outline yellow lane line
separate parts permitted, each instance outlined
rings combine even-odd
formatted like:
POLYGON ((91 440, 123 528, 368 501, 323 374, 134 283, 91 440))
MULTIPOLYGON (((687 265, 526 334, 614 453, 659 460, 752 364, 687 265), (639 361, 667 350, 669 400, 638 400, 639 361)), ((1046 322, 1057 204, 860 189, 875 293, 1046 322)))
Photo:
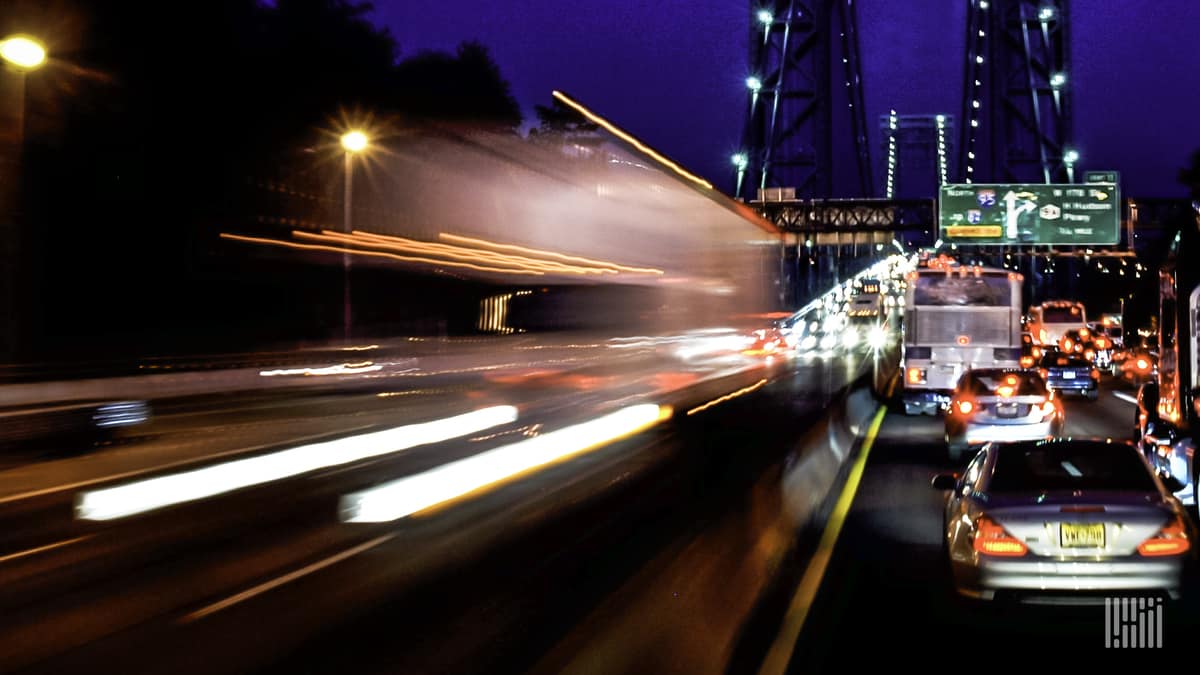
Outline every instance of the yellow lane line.
POLYGON ((842 492, 825 527, 816 552, 812 558, 789 605, 782 627, 759 670, 759 675, 781 675, 786 672, 800 634, 822 581, 847 515, 852 504, 865 469, 866 462, 886 413, 886 407, 880 407, 867 432, 861 451, 852 468, 842 492))

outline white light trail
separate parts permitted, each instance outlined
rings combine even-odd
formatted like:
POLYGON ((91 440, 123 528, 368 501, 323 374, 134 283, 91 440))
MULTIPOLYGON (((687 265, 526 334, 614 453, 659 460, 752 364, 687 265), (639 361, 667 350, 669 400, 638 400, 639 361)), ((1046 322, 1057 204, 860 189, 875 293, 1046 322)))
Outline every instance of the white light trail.
POLYGON ((527 472, 607 444, 650 427, 670 416, 670 407, 651 404, 641 404, 628 407, 592 420, 487 451, 373 488, 343 496, 340 507, 341 519, 346 522, 386 522, 396 520, 452 500, 527 472))
POLYGON ((206 467, 80 493, 76 499, 76 517, 83 520, 110 520, 209 497, 310 472, 380 456, 422 445, 440 442, 515 421, 519 412, 512 406, 495 406, 451 417, 296 447, 263 455, 226 462, 206 467))

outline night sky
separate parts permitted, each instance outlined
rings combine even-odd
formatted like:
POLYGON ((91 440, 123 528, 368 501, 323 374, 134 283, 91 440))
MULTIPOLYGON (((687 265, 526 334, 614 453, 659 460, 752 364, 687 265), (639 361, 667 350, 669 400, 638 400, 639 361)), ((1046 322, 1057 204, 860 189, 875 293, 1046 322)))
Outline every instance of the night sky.
MULTIPOLYGON (((733 177, 728 158, 737 149, 743 121, 750 2, 746 0, 634 0, 567 3, 557 0, 459 0, 443 3, 376 0, 376 19, 396 36, 403 57, 424 49, 452 50, 461 40, 478 39, 491 49, 531 123, 534 104, 549 102, 551 89, 562 89, 727 190, 733 177)), ((1081 170, 1121 170, 1125 195, 1177 197, 1185 194, 1174 178, 1192 150, 1200 148, 1200 46, 1196 41, 1200 0, 1075 0, 1072 4, 1072 90, 1081 170)), ((874 134, 872 152, 877 171, 881 163, 877 121, 892 107, 902 114, 960 113, 966 0, 862 0, 858 5, 868 122, 874 134)))

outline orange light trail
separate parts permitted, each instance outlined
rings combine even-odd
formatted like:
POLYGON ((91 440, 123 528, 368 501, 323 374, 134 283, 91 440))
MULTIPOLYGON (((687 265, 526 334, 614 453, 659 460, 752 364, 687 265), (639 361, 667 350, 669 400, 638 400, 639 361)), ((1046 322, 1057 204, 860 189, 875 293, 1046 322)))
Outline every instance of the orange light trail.
POLYGON ((478 261, 527 269, 535 269, 545 272, 580 274, 618 274, 617 270, 606 268, 582 267, 470 248, 415 240, 356 231, 353 235, 325 230, 320 235, 302 231, 292 231, 295 236, 327 241, 334 240, 363 246, 415 252, 461 259, 478 261))
POLYGON ((710 190, 714 189, 712 184, 684 169, 679 165, 651 148, 629 134, 559 91, 552 91, 553 96, 622 140, 632 145, 643 153, 649 156, 682 177, 710 190))
POLYGON ((591 259, 511 244, 507 244, 471 237, 440 232, 439 237, 445 239, 505 250, 519 251, 525 253, 555 258, 570 261, 600 266, 622 271, 660 275, 664 274, 663 270, 652 268, 640 268, 627 266, 607 261, 591 259))
POLYGON ((396 254, 377 251, 367 251, 334 246, 314 244, 304 244, 274 239, 248 236, 225 233, 221 233, 220 237, 225 239, 283 247, 302 250, 319 250, 373 257, 387 258, 407 262, 415 262, 441 266, 467 268, 487 272, 521 274, 543 276, 543 272, 531 270, 491 267, 480 265, 412 256, 404 256, 396 254))

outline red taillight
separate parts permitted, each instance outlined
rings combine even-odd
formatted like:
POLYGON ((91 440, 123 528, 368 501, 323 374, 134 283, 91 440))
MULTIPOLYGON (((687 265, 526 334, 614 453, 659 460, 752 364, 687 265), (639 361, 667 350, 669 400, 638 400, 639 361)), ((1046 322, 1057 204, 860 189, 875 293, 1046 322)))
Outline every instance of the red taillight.
POLYGON ((1139 554, 1146 556, 1156 556, 1177 555, 1187 552, 1190 548, 1190 543, 1186 526, 1180 516, 1176 516, 1154 536, 1141 543, 1138 547, 1139 554))
POLYGON ((1095 351, 1089 348, 1084 353, 1085 358, 1090 361, 1094 360, 1095 356, 1095 351))
POLYGON ((986 516, 980 516, 976 522, 976 531, 973 546, 974 550, 983 554, 998 556, 1016 557, 1025 555, 1028 550, 1024 543, 1009 534, 1002 527, 986 516))
POLYGON ((1041 375, 1043 379, 1048 379, 1049 375, 1049 373, 1048 369, 1044 368, 1040 368, 1039 370, 1039 374, 1041 375))
POLYGON ((1106 349, 1110 346, 1108 340, 1104 338, 1096 338, 1094 345, 1099 349, 1106 349))
POLYGON ((1090 374, 1092 379, 1096 380, 1100 379, 1101 374, 1099 370, 1093 367, 1090 374))
POLYGON ((1034 358, 1031 356, 1022 356, 1020 359, 1020 363, 1021 367, 1026 368, 1032 367, 1034 363, 1034 358))
POLYGON ((1150 364, 1147 360, 1143 358, 1139 358, 1136 362, 1136 366, 1138 370, 1144 371, 1148 369, 1150 364))
POLYGON ((1002 397, 1007 398, 1012 397, 1015 392, 1015 387, 1004 385, 997 388, 997 394, 1002 397))
POLYGON ((956 401, 955 408, 960 414, 966 415, 969 414, 973 411, 974 407, 973 402, 965 400, 956 401))
POLYGON ((965 346, 970 344, 970 337, 965 335, 959 335, 956 340, 958 345, 965 346))
POLYGON ((925 381, 925 370, 917 368, 909 368, 907 372, 907 381, 911 384, 918 384, 925 381))
POLYGON ((1068 352, 1072 350, 1074 346, 1074 342, 1069 338, 1065 338, 1062 343, 1062 347, 1063 351, 1068 351, 1068 352))

